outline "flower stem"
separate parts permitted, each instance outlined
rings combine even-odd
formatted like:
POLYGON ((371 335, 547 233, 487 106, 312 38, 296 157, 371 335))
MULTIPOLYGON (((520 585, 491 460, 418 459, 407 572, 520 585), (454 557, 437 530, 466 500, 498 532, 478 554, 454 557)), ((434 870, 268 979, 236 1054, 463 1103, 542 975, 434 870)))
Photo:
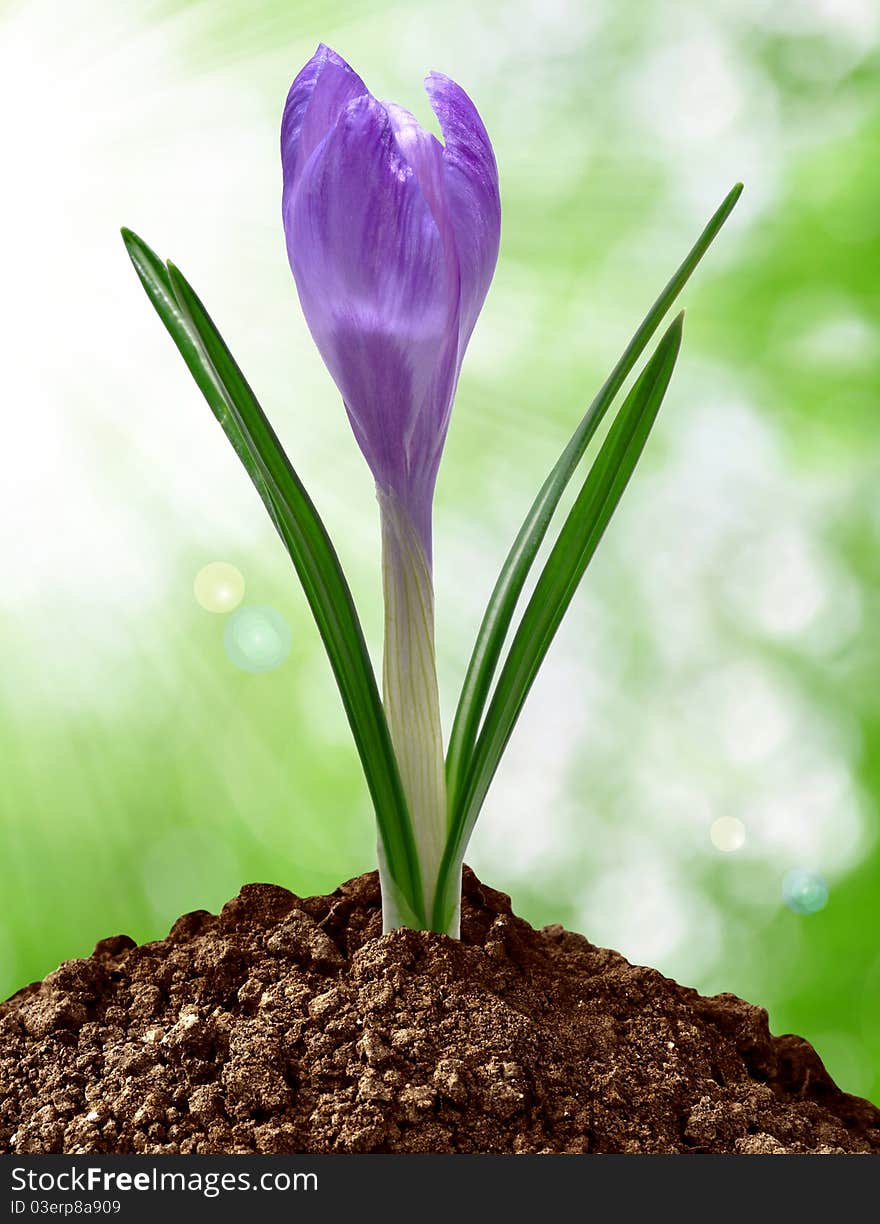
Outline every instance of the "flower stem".
MULTIPOLYGON (((386 715, 411 816, 418 854, 426 911, 430 916, 447 835, 446 785, 434 642, 434 596, 431 570, 423 542, 408 512, 393 494, 379 490, 382 535, 383 586, 385 606, 383 693, 386 715)), ((385 932, 401 926, 418 925, 387 874, 380 846, 379 863, 383 902, 383 925, 385 932)), ((458 937, 457 912, 445 933, 458 937)))

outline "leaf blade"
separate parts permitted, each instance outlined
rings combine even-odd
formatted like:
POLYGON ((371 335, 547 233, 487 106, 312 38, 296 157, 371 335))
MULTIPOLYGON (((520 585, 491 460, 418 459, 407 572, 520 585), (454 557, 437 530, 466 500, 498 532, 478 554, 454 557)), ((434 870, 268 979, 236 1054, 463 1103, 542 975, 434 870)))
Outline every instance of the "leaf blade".
POLYGON ((447 784, 451 814, 475 746, 481 721, 504 644, 527 577, 563 493, 610 405, 667 313, 728 218, 743 191, 741 182, 731 189, 634 334, 623 354, 591 403, 533 503, 506 558, 487 605, 466 672, 454 720, 447 753, 447 784))
POLYGON ((378 689, 351 593, 324 524, 229 350, 192 287, 173 265, 166 265, 135 235, 128 230, 122 232, 125 244, 143 286, 263 500, 295 566, 320 633, 341 694, 375 808, 389 870, 420 921, 425 919, 421 879, 412 827, 378 689))
POLYGON ((449 890, 451 875, 460 861, 490 785, 538 671, 575 592, 594 554, 635 468, 665 396, 680 349, 683 319, 681 313, 670 326, 618 413, 544 567, 515 634, 495 687, 473 754, 471 764, 452 811, 451 825, 438 885, 434 922, 441 921, 450 903, 449 890))

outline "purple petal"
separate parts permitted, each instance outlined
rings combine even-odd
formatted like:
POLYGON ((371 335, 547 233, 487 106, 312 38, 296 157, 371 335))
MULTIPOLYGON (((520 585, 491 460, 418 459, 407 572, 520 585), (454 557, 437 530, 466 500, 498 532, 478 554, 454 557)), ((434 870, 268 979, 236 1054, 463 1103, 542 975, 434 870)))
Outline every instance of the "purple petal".
POLYGON ((288 200, 310 155, 334 125, 339 115, 349 101, 368 93, 367 88, 356 72, 336 53, 324 44, 320 44, 316 52, 300 71, 291 85, 284 108, 281 129, 281 151, 283 174, 283 206, 286 214, 288 200))
POLYGON ((439 458, 435 440, 447 417, 457 365, 457 285, 450 280, 458 265, 449 243, 444 243, 440 227, 449 228, 444 205, 440 146, 401 130, 400 115, 393 120, 383 106, 367 94, 349 103, 309 162, 286 217, 291 264, 305 316, 318 347, 341 392, 358 441, 378 482, 408 502, 429 549, 431 536, 425 521, 439 458))
POLYGON ((421 406, 410 443, 410 463, 412 470, 431 475, 432 490, 449 423, 454 388, 463 353, 459 338, 461 282, 457 245, 449 205, 443 147, 435 137, 424 129, 410 112, 394 104, 383 103, 394 131, 397 146, 413 171, 436 224, 442 241, 447 273, 448 309, 446 341, 436 369, 433 384, 421 406))
POLYGON ((426 78, 426 87, 432 107, 439 121, 445 142, 444 156, 449 209, 455 234, 461 272, 461 296, 462 356, 488 291, 497 260, 500 238, 500 199, 496 161, 488 135, 476 108, 464 90, 444 74, 433 72, 426 78))
POLYGON ((441 235, 445 233, 452 237, 451 226, 448 208, 442 145, 433 135, 425 130, 411 112, 393 103, 382 102, 392 128, 397 146, 404 159, 414 172, 422 193, 430 209, 441 235))

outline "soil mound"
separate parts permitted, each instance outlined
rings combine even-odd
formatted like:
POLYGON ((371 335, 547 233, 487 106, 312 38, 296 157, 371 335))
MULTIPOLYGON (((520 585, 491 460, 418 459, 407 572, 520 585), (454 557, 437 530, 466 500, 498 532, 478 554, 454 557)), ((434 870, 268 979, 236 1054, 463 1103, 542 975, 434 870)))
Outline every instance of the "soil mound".
POLYGON ((216 916, 200 910, 178 920, 165 940, 138 946, 125 935, 101 941, 90 958, 70 962, 0 1005, 0 1151, 89 1153, 368 1152, 880 1153, 880 1110, 837 1089, 810 1044, 796 1036, 771 1037, 766 1012, 729 994, 706 998, 556 925, 537 931, 512 913, 508 897, 485 887, 465 868, 462 941, 413 930, 382 935, 377 875, 350 880, 330 896, 303 899, 272 885, 249 885, 216 916))

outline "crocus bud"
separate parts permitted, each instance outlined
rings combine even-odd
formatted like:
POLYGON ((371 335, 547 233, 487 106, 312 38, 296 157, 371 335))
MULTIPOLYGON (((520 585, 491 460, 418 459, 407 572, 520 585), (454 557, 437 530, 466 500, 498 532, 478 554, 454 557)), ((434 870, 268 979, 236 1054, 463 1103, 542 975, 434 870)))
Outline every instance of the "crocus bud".
MULTIPOLYGON (((480 117, 464 91, 447 77, 433 72, 425 84, 444 137, 443 145, 398 105, 379 102, 345 61, 322 44, 291 85, 282 121, 283 217, 289 259, 307 324, 342 396, 355 436, 375 478, 381 513, 386 614, 384 692, 386 711, 420 849, 425 895, 430 904, 446 830, 445 782, 434 657, 431 512, 434 489, 462 358, 494 272, 500 237, 500 204, 495 156, 480 117)), ((393 907, 386 899, 386 925, 396 925, 393 907)))
POLYGON ((425 85, 445 139, 444 146, 401 107, 376 101, 357 74, 337 55, 323 44, 292 83, 282 120, 283 218, 290 263, 310 331, 341 393, 356 436, 379 487, 396 495, 415 523, 428 557, 431 551, 430 512, 432 496, 461 361, 493 274, 499 246, 500 206, 495 158, 481 118, 463 90, 446 76, 431 73, 425 85))

